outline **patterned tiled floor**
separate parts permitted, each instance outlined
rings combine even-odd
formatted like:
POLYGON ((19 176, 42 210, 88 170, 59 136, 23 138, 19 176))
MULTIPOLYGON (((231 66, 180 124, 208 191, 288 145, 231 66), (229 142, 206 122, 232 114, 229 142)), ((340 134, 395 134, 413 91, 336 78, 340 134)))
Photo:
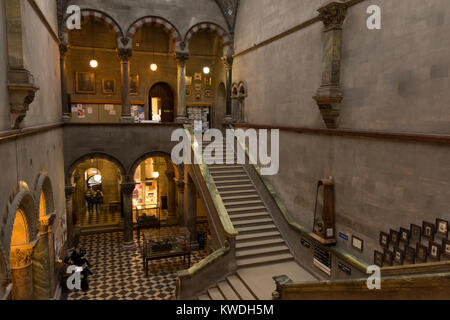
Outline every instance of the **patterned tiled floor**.
MULTIPOLYGON (((67 300, 171 300, 175 299, 176 277, 176 272, 187 268, 187 264, 183 264, 183 258, 173 258, 165 260, 155 261, 149 263, 150 276, 146 278, 143 271, 142 256, 140 246, 136 243, 136 250, 129 251, 122 249, 123 233, 115 233, 81 236, 79 246, 87 250, 87 258, 92 265, 91 270, 94 274, 89 279, 90 290, 86 292, 70 292, 67 296, 67 300)), ((207 252, 193 252, 191 259, 192 265, 206 257, 207 252)), ((198 229, 205 229, 203 225, 198 229)))
POLYGON ((95 211, 92 213, 85 212, 87 213, 78 216, 77 225, 81 227, 85 227, 97 225, 118 225, 121 220, 121 215, 120 211, 118 212, 110 212, 104 208, 99 214, 95 211))

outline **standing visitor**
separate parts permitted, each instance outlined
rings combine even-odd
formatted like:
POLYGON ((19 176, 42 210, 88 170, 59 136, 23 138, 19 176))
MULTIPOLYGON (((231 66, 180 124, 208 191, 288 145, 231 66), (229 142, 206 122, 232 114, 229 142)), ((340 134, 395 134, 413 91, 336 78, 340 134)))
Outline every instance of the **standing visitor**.
POLYGON ((103 204, 103 200, 104 196, 101 190, 102 189, 97 189, 95 192, 94 198, 95 206, 96 213, 98 214, 102 211, 101 210, 103 204))
POLYGON ((86 199, 89 214, 91 214, 93 213, 94 205, 94 194, 92 190, 92 187, 89 187, 87 191, 85 193, 85 201, 86 199))

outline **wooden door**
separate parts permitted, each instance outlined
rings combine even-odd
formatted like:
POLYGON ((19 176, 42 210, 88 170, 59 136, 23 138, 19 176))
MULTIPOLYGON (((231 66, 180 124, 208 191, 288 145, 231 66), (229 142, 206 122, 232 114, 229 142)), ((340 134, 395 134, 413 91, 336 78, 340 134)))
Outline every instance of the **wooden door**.
MULTIPOLYGON (((152 106, 152 98, 161 98, 161 122, 174 122, 174 99, 172 90, 168 84, 164 83, 158 83, 153 86, 150 91, 149 98, 149 105, 152 106)), ((151 106, 150 108, 150 114, 151 112, 151 106)))

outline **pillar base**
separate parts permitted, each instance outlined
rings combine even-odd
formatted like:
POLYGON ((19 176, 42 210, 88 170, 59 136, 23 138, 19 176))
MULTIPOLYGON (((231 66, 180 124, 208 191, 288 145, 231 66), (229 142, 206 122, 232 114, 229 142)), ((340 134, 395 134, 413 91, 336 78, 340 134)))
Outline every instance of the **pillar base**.
POLYGON ((135 123, 135 121, 134 117, 130 116, 123 116, 120 118, 120 122, 123 123, 135 123))

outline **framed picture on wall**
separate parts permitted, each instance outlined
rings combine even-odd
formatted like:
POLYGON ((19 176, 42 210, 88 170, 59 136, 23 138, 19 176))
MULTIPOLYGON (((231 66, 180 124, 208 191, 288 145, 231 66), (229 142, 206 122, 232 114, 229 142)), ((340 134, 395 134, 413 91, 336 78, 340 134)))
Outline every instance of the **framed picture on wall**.
POLYGON ((432 223, 431 223, 424 221, 423 224, 423 229, 422 227, 423 232, 422 237, 425 239, 432 241, 434 241, 435 231, 435 225, 432 223))
POLYGON ((408 246, 408 247, 405 248, 405 252, 404 263, 407 264, 415 264, 416 252, 417 251, 413 248, 408 246))
POLYGON ((427 247, 423 245, 418 243, 416 246, 416 262, 419 263, 426 263, 428 254, 428 249, 427 247))
POLYGON ((380 267, 383 267, 384 261, 384 254, 378 251, 375 251, 374 254, 374 264, 380 267))
POLYGON ((139 75, 137 74, 135 75, 131 75, 129 80, 130 88, 130 94, 133 95, 138 95, 139 93, 139 75))
POLYGON ((442 254, 446 256, 448 258, 450 258, 450 240, 446 239, 443 239, 442 250, 442 254))
POLYGON ((210 89, 205 89, 204 92, 205 97, 207 98, 211 98, 212 96, 212 90, 210 89))
POLYGON ((102 93, 105 95, 115 95, 116 93, 116 80, 114 79, 104 79, 106 78, 102 79, 102 93))
POLYGON ((186 88, 186 96, 189 97, 192 95, 192 89, 190 88, 186 88))
POLYGON ((398 231, 390 229, 390 244, 395 247, 398 247, 400 239, 400 233, 398 231))
POLYGON ((387 249, 384 249, 384 263, 388 266, 392 266, 393 264, 394 257, 394 253, 391 251, 387 249))
POLYGON ((380 239, 379 244, 384 248, 389 248, 390 235, 386 233, 382 232, 380 234, 380 239))
POLYGON ((79 94, 95 94, 96 92, 96 87, 95 74, 91 72, 76 72, 76 77, 75 81, 76 93, 79 94))
POLYGON ((400 243, 403 243, 405 246, 409 244, 410 236, 410 230, 404 228, 400 228, 400 243))
POLYGON ((363 244, 364 244, 363 240, 355 236, 352 236, 352 248, 357 250, 361 252, 363 252, 363 244))
POLYGON ((440 219, 436 219, 436 230, 439 235, 446 237, 448 236, 448 228, 449 224, 447 221, 440 219))
POLYGON ((200 84, 195 84, 195 86, 194 87, 196 91, 201 91, 202 89, 202 85, 200 84))
POLYGON ((441 253, 441 245, 435 242, 430 242, 429 245, 429 257, 434 261, 440 261, 441 253))
POLYGON ((202 79, 202 74, 200 73, 195 73, 194 76, 194 80, 199 81, 203 80, 202 79))
POLYGON ((422 230, 420 226, 413 224, 411 224, 410 233, 411 231, 410 237, 411 241, 420 242, 421 240, 422 230))
POLYGON ((399 248, 395 248, 394 251, 394 262, 399 265, 403 265, 404 261, 404 255, 405 255, 404 251, 400 250, 399 248))
POLYGON ((185 85, 187 86, 191 86, 192 84, 192 76, 186 76, 185 79, 185 85))

